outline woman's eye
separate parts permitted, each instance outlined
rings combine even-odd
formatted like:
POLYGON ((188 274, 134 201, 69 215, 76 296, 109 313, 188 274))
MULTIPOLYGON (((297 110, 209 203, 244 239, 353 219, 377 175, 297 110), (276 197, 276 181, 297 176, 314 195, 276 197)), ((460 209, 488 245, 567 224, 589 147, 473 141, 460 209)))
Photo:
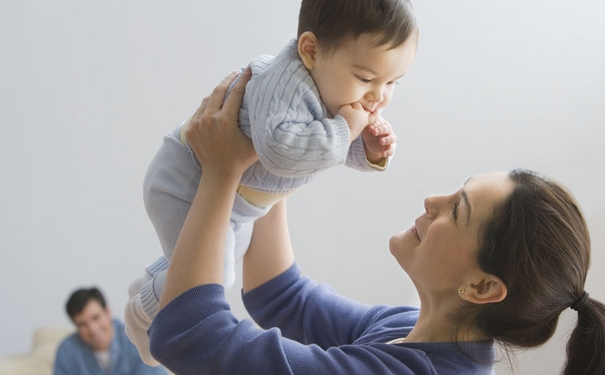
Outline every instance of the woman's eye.
POLYGON ((458 203, 455 203, 453 208, 452 211, 453 216, 456 221, 458 217, 458 207, 459 207, 458 203))

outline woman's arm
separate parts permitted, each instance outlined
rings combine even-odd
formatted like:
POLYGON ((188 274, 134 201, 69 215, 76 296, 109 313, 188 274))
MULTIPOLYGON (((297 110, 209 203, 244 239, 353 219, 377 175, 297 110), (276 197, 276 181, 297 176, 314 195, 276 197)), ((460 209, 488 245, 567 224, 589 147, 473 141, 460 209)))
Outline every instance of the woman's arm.
POLYGON ((284 200, 274 206, 268 214, 255 222, 254 230, 249 248, 243 259, 243 281, 244 303, 252 318, 263 328, 279 327, 284 336, 304 344, 316 344, 325 349, 340 345, 351 344, 361 335, 372 320, 373 314, 368 306, 338 295, 328 285, 318 285, 310 279, 300 277, 300 268, 294 265, 294 257, 287 224, 286 201, 284 200))
MULTIPOLYGON (((324 373, 338 374, 405 373, 406 366, 394 361, 389 353, 370 348, 366 345, 350 345, 325 351, 336 342, 352 342, 352 338, 334 340, 334 336, 360 336, 350 331, 362 331, 367 324, 359 321, 360 315, 366 315, 366 307, 348 303, 325 303, 339 298, 325 288, 319 288, 311 281, 300 277, 300 271, 292 265, 293 259, 286 219, 285 203, 278 204, 266 217, 259 221, 246 262, 246 288, 253 288, 247 295, 260 294, 276 283, 288 293, 277 292, 271 295, 282 296, 283 306, 292 311, 278 314, 283 318, 294 317, 292 323, 285 323, 292 336, 307 336, 323 345, 306 345, 284 338, 278 329, 261 330, 246 319, 239 321, 233 316, 225 299, 222 278, 224 241, 237 186, 242 174, 256 159, 251 142, 237 127, 237 111, 248 76, 246 72, 222 107, 222 99, 233 76, 223 82, 208 99, 204 100, 186 136, 202 166, 203 171, 198 190, 177 242, 160 301, 161 309, 149 329, 151 354, 174 372, 180 374, 291 374, 302 375, 324 373), (311 306, 310 311, 324 311, 325 318, 306 313, 310 301, 317 306, 311 306), (341 332, 341 328, 333 325, 328 330, 322 321, 335 322, 346 328, 341 332), (304 325, 316 333, 303 332, 304 325), (316 335, 326 338, 315 340, 316 335)), ((365 321, 373 321, 371 316, 365 321)))
POLYGON ((254 230, 249 248, 243 259, 243 291, 247 292, 261 285, 286 271, 294 263, 294 257, 287 224, 286 201, 284 200, 275 205, 265 216, 260 218, 255 222, 254 230))
POLYGON ((232 74, 224 80, 209 97, 205 98, 193 117, 186 135, 189 142, 202 166, 203 171, 197 192, 176 244, 159 305, 160 309, 182 293, 196 286, 207 284, 221 284, 223 279, 223 263, 226 234, 237 186, 243 173, 257 158, 251 141, 238 128, 236 119, 246 83, 251 76, 248 68, 234 88, 231 94, 223 104, 223 99, 230 84, 235 78, 237 74, 232 74))

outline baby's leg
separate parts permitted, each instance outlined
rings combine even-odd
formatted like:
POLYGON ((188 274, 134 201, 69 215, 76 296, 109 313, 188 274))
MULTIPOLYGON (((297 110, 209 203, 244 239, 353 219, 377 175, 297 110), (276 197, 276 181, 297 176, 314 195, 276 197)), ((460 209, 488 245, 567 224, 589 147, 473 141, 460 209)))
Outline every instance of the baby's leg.
MULTIPOLYGON (((163 144, 149 166, 144 183, 144 200, 148 215, 158 235, 164 255, 146 268, 146 274, 133 282, 129 288, 129 299, 125 311, 126 332, 131 340, 137 347, 144 362, 150 365, 158 365, 149 352, 149 343, 147 331, 156 315, 169 261, 171 258, 180 232, 198 188, 199 180, 201 176, 201 168, 190 149, 179 138, 179 128, 165 136, 163 144)), ((249 245, 255 218, 265 215, 269 207, 261 208, 252 205, 236 194, 230 225, 226 238, 224 272, 224 285, 226 289, 233 285, 235 278, 234 264, 242 257, 249 245)))
MULTIPOLYGON (((172 132, 165 135, 163 143, 149 166, 145 177, 143 190, 145 207, 158 236, 163 251, 165 265, 160 259, 159 264, 147 266, 146 272, 152 277, 157 278, 156 274, 166 268, 172 256, 176 242, 197 190, 201 174, 201 169, 190 150, 180 139, 180 126, 172 132)), ((148 281, 140 290, 140 296, 143 312, 152 319, 156 314, 164 276, 162 275, 160 280, 148 281)))
POLYGON ((134 281, 129 288, 129 300, 126 306, 125 313, 126 332, 131 340, 137 347, 144 362, 150 365, 158 365, 149 352, 149 346, 147 331, 156 314, 169 260, 171 259, 177 239, 196 192, 201 174, 201 169, 186 146, 179 139, 179 127, 172 132, 165 135, 163 143, 148 168, 144 183, 144 199, 146 210, 159 238, 164 255, 146 268, 145 274, 134 281))
MULTIPOLYGON (((147 332, 157 314, 157 309, 167 273, 168 262, 162 257, 147 267, 145 275, 135 280, 128 289, 129 295, 129 300, 126 305, 124 316, 127 335, 137 348, 141 358, 147 365, 156 366, 160 364, 152 357, 149 348, 149 340, 147 332)), ((253 223, 237 224, 231 221, 227 234, 225 247, 224 282, 226 288, 231 287, 235 279, 234 264, 236 260, 234 250, 237 246, 241 252, 248 248, 252 232, 253 223)))
POLYGON ((172 132, 164 136, 164 141, 148 168, 145 178, 143 191, 146 210, 159 238, 164 255, 168 261, 170 261, 176 242, 197 190, 202 171, 188 147, 179 140, 179 127, 172 132))
POLYGON ((147 332, 156 314, 162 287, 163 287, 167 271, 168 263, 163 256, 146 268, 144 275, 133 281, 128 289, 129 299, 126 305, 124 314, 125 328, 126 333, 130 340, 137 348, 143 362, 151 366, 156 366, 160 364, 152 356, 149 349, 149 340, 147 332))

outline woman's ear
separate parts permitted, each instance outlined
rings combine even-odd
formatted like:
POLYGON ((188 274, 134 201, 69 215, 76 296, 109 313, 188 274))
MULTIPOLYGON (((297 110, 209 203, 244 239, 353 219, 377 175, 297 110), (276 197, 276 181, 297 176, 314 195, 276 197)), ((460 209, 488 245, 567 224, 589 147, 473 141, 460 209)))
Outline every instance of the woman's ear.
POLYGON ((319 47, 317 38, 314 33, 307 31, 299 36, 298 41, 298 52, 301 59, 303 63, 307 69, 312 69, 315 65, 317 57, 319 47))
POLYGON ((493 303, 500 302, 507 296, 507 286, 501 279, 496 276, 489 274, 484 274, 481 278, 467 284, 468 285, 461 286, 459 290, 464 292, 459 293, 460 297, 465 300, 476 304, 493 303))

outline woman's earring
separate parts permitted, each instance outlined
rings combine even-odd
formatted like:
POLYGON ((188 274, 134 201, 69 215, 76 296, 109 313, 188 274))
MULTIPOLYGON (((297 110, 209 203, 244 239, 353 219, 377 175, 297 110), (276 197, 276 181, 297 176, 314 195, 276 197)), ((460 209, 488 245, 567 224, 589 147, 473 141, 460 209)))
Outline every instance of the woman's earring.
POLYGON ((458 291, 460 295, 461 295, 465 293, 465 289, 464 288, 460 288, 458 291))

